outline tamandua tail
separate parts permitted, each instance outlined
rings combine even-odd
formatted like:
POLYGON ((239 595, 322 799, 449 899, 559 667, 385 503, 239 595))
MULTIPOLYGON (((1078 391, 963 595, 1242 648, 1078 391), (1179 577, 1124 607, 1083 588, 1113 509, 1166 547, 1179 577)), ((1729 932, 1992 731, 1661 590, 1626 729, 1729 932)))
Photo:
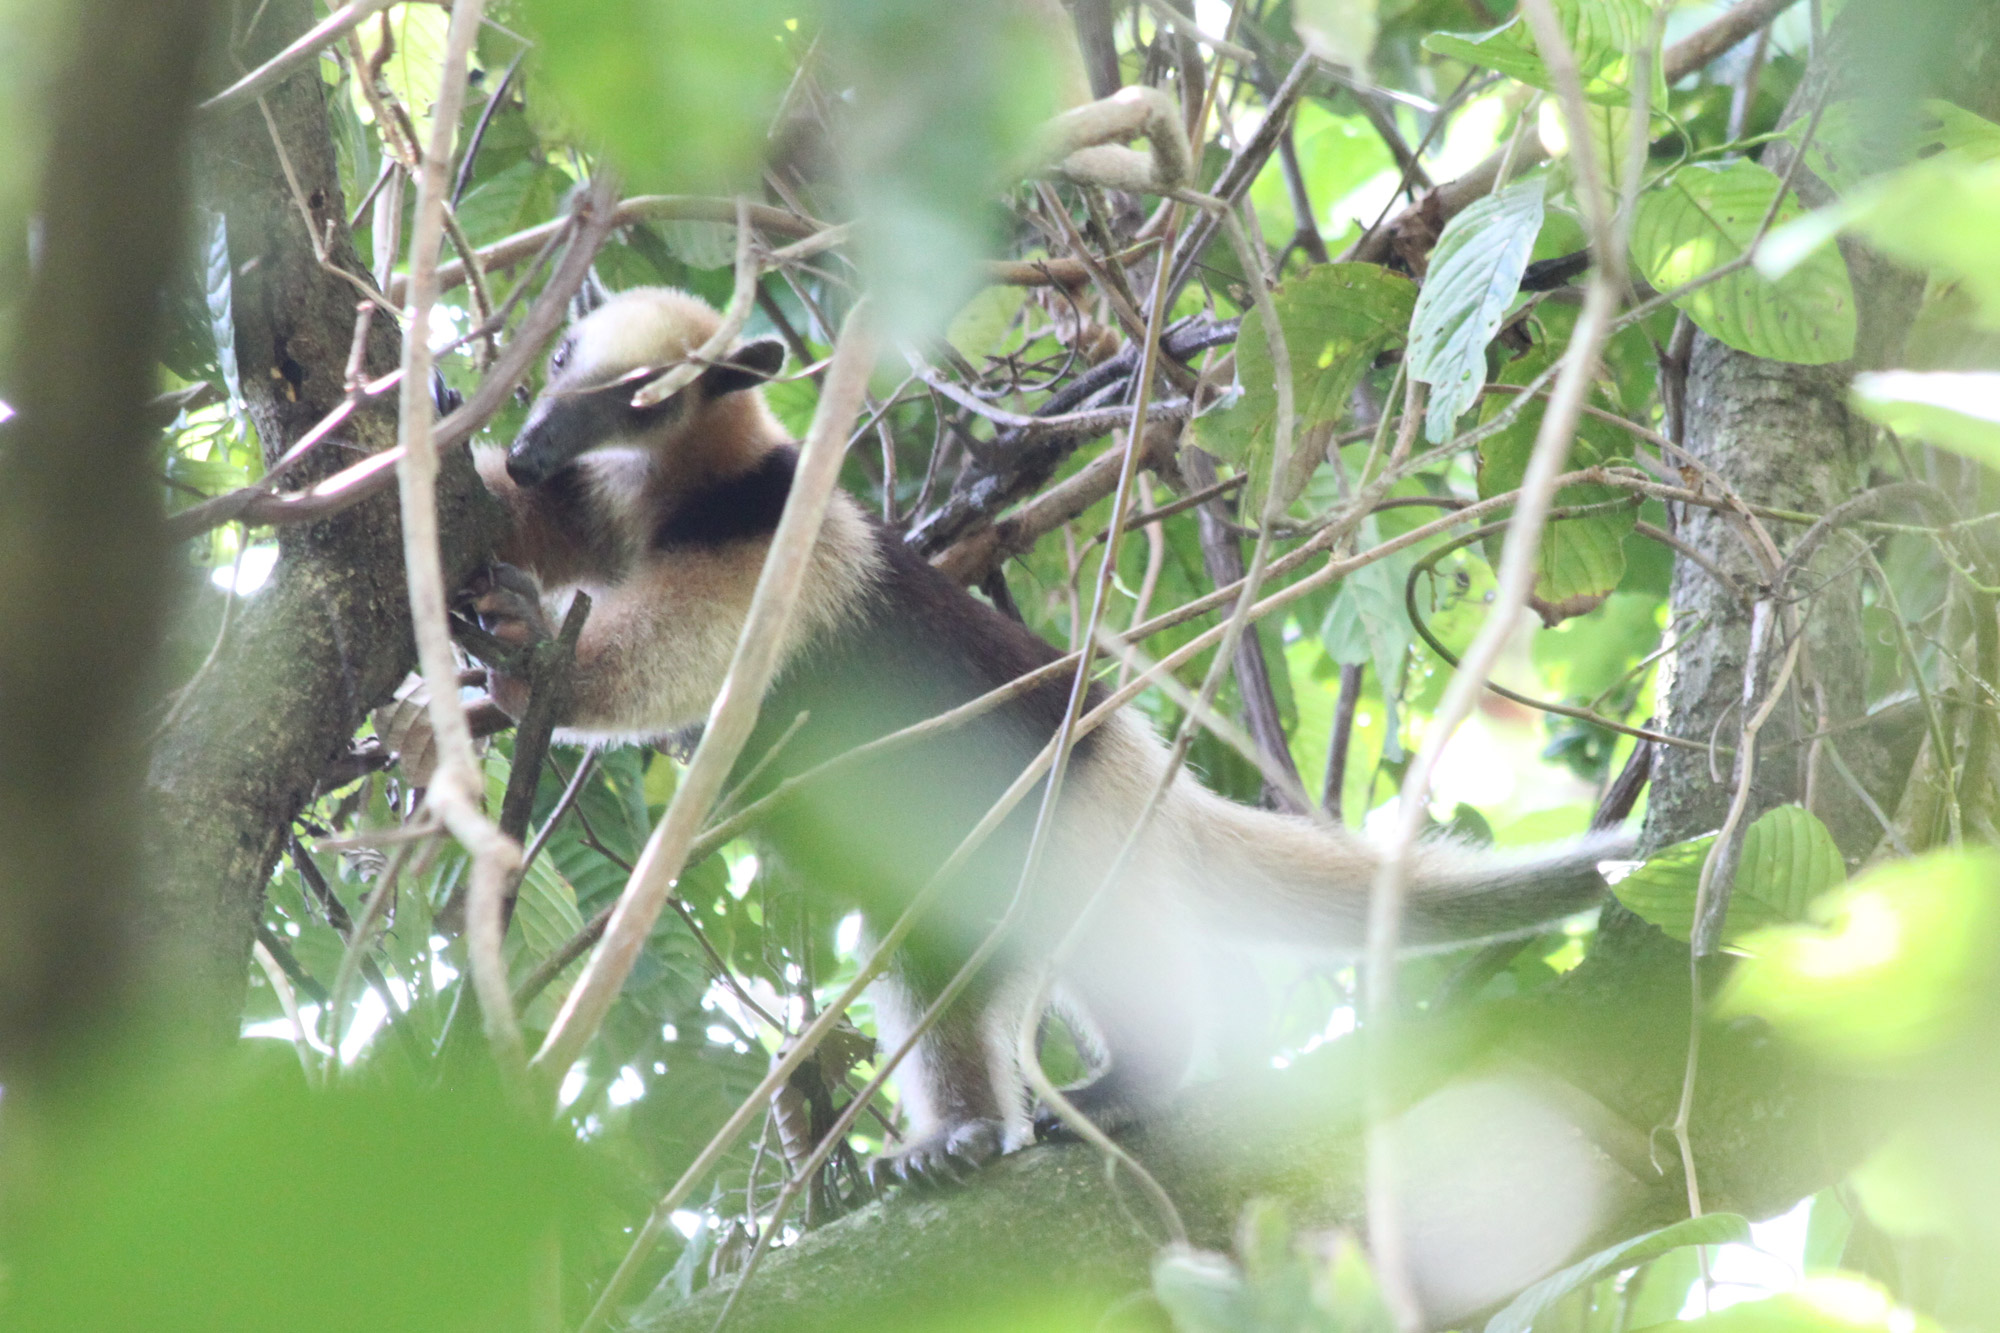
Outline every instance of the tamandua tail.
MULTIPOLYGON (((1179 782, 1162 816, 1173 821, 1202 872, 1196 890, 1234 926, 1267 941, 1346 952, 1365 946, 1368 907, 1381 857, 1379 849, 1361 836, 1321 821, 1245 807, 1214 794, 1191 780, 1179 782)), ((1568 843, 1510 851, 1471 848, 1449 840, 1426 840, 1412 850, 1399 937, 1404 948, 1421 949, 1527 933, 1594 905, 1607 889, 1597 864, 1628 856, 1634 841, 1629 833, 1610 829, 1568 843)))

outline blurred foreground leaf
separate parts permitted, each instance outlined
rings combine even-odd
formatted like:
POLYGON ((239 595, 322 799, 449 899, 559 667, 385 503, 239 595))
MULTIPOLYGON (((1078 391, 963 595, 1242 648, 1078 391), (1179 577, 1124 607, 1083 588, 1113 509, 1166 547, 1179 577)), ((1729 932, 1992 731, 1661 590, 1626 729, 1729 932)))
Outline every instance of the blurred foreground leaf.
POLYGON ((1961 1033, 1987 995, 2000 959, 2000 907, 1993 890, 2000 882, 2000 854, 1984 850, 1933 854, 1884 864, 1821 904, 1825 926, 1775 927, 1750 934, 1738 942, 1751 957, 1734 975, 1721 1003, 1725 1012, 1760 1014, 1785 1035, 1837 1061, 1860 1066, 1894 1065, 1918 1057, 1961 1033))
POLYGON ((268 1078, 220 1095, 189 1096, 170 1106, 133 1095, 80 1130, 74 1123, 67 1151, 41 1162, 40 1207, 28 1206, 10 1251, 0 1323, 13 1330, 147 1329, 154 1333, 270 1329, 299 1333, 528 1329, 536 1252, 552 1239, 579 1181, 573 1155, 551 1131, 522 1124, 495 1095, 460 1087, 444 1093, 374 1085, 310 1092, 295 1078, 268 1078))

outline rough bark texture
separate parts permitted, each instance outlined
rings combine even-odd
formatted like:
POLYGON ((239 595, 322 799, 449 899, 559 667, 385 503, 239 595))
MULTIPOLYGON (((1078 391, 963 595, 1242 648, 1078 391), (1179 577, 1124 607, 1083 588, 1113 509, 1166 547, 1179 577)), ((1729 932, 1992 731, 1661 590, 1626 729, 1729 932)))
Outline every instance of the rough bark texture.
POLYGON ((17 1076, 64 1050, 74 1057, 132 996, 129 898, 137 869, 140 707, 160 635, 165 560, 146 416, 160 327, 148 294, 159 289, 176 254, 186 191, 183 151, 198 64, 208 27, 207 0, 95 0, 75 6, 64 75, 54 86, 52 137, 39 205, 40 256, 14 342, 19 351, 5 395, 20 415, 0 432, 0 709, 0 1076, 13 1088, 17 1076))
MULTIPOLYGON (((1811 368, 1763 360, 1697 334, 1687 382, 1686 447, 1751 502, 1823 513, 1871 485, 1872 427, 1847 409, 1847 387, 1855 371, 1896 365, 1923 283, 1855 244, 1844 247, 1854 282, 1859 333, 1853 361, 1811 368)), ((1917 99, 1936 95, 1990 115, 2000 108, 1992 76, 2000 27, 1992 6, 1966 3, 1906 6, 1877 2, 1853 6, 1828 33, 1826 58, 1812 64, 1787 110, 1786 121, 1807 119, 1815 105, 1856 101, 1892 155, 1900 150, 1894 127, 1912 117, 1917 99)), ((1785 744, 1792 735, 1861 717, 1865 677, 1857 581, 1835 545, 1791 589, 1811 593, 1807 642, 1799 664, 1800 708, 1780 707, 1767 731, 1749 815, 1806 795, 1852 861, 1871 848, 1882 831, 1864 804, 1826 762, 1808 776, 1804 748, 1785 744)), ((1704 619, 1708 628, 1674 656, 1664 718, 1669 732, 1706 736, 1720 719, 1719 742, 1731 744, 1738 728, 1751 614, 1702 570, 1680 560, 1671 593, 1674 616, 1704 619)), ((1720 826, 1735 782, 1726 758, 1716 763, 1722 782, 1712 780, 1706 755, 1671 749, 1658 758, 1647 824, 1649 843, 1660 845, 1720 826)), ((1765 581, 1731 523, 1713 510, 1687 508, 1678 515, 1680 534, 1750 588, 1765 581)), ((1879 737, 1862 730, 1839 739, 1841 758, 1892 809, 1902 773, 1879 737)), ((1827 191, 1809 170, 1794 171, 1795 188, 1808 206, 1826 203, 1827 191)), ((1764 164, 1783 174, 1793 157, 1791 144, 1779 141, 1764 153, 1764 164)), ((1782 553, 1804 534, 1797 525, 1766 524, 1782 553)))
MULTIPOLYGON (((226 1040, 241 1009, 251 937, 264 886, 293 820, 368 709, 386 698, 414 662, 395 497, 391 492, 324 523, 281 533, 282 558, 272 581, 243 608, 226 646, 156 750, 150 774, 151 810, 160 855, 148 888, 146 927, 172 948, 173 977, 199 1023, 226 1040)), ((316 64, 285 80, 264 98, 316 229, 328 235, 328 266, 321 265, 263 116, 254 104, 230 111, 208 127, 201 155, 210 197, 220 201, 229 229, 237 355, 243 388, 267 458, 274 458, 341 401, 360 292, 335 270, 364 273, 348 233, 321 77, 316 64)), ((489 543, 498 517, 461 450, 447 460, 440 488, 448 577, 463 577, 489 543)), ((362 409, 301 468, 300 479, 322 475, 395 442, 395 396, 388 393, 362 409)), ((246 67, 258 63, 310 25, 309 0, 241 6, 243 20, 260 15, 238 54, 246 67)), ((393 318, 378 311, 370 332, 363 372, 371 378, 395 369, 399 347, 393 318)))

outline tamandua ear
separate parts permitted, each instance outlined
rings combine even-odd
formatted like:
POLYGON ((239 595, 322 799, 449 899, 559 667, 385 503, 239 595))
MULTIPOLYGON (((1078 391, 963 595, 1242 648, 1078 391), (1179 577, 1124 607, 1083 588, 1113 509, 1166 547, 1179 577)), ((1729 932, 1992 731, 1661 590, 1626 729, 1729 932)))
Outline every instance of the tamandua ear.
POLYGON ((759 339, 744 344, 728 354, 727 359, 709 366, 698 379, 706 397, 712 400, 728 394, 755 387, 774 376, 784 363, 786 352, 784 344, 776 339, 759 339))

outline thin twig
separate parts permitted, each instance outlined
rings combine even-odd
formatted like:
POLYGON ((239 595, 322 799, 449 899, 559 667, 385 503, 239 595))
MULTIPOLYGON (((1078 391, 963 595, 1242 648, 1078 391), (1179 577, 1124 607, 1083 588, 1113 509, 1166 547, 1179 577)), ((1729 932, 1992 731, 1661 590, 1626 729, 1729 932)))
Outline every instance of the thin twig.
MULTIPOLYGON (((1563 354, 1525 473, 1488 614, 1449 684, 1403 783, 1395 833, 1381 854, 1369 911, 1365 975, 1368 1071, 1366 1192, 1369 1247, 1386 1303, 1404 1333, 1420 1333, 1425 1318, 1407 1262, 1389 1059, 1396 1019, 1396 972, 1403 900, 1413 849, 1428 811, 1431 782, 1443 750, 1478 698, 1535 585, 1542 532, 1623 285, 1623 246, 1602 166, 1596 161, 1578 67, 1549 0, 1523 0, 1522 8, 1560 96, 1596 262, 1570 344, 1563 354)), ((1646 122, 1645 79, 1635 78, 1635 120, 1646 122)))
POLYGON ((411 239, 409 297, 399 398, 401 456, 397 469, 412 620, 439 762, 427 791, 427 803, 472 857, 466 931, 472 978, 489 1042, 505 1076, 517 1083, 525 1064, 525 1053, 508 986, 503 952, 505 898, 521 863, 521 847, 483 814, 484 786, 458 684, 439 541, 436 496, 438 461, 428 390, 431 365, 429 326, 436 298, 435 263, 443 235, 447 174, 471 50, 479 30, 484 0, 454 0, 430 138, 420 166, 411 239))
POLYGON ((348 4, 337 8, 322 21, 263 64, 225 89, 196 106, 197 114, 212 114, 260 95, 318 55, 372 15, 388 8, 395 0, 353 0, 348 4))

